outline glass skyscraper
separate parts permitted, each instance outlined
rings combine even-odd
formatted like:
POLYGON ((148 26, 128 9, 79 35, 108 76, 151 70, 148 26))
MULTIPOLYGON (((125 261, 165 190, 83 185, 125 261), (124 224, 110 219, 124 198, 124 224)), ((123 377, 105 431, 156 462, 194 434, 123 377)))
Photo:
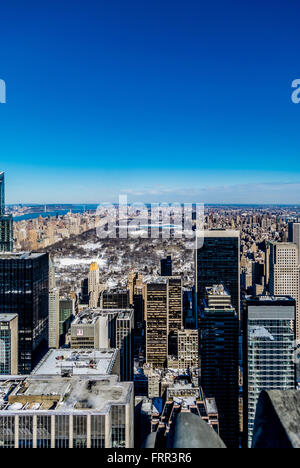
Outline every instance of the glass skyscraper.
POLYGON ((295 334, 293 329, 295 318, 295 300, 287 296, 260 296, 256 297, 246 297, 243 316, 244 344, 244 363, 243 367, 244 387, 244 430, 245 436, 244 445, 251 447, 253 429, 256 407, 261 390, 282 390, 295 389, 295 365, 293 361, 294 345, 295 334))
POLYGON ((18 314, 19 328, 19 373, 24 374, 30 373, 44 348, 47 348, 48 342, 48 278, 49 272, 48 261, 49 263, 48 254, 26 253, 6 253, 0 255, 0 309, 2 313, 13 313, 18 314))
POLYGON ((231 304, 231 298, 228 292, 224 289, 223 285, 217 285, 205 289, 207 290, 203 302, 200 319, 200 348, 201 370, 201 385, 206 396, 210 398, 215 398, 219 414, 220 432, 220 436, 228 448, 238 448, 239 442, 239 380, 238 357, 238 347, 239 325, 238 314, 231 304))
POLYGON ((5 197, 4 176, 4 172, 0 172, 0 252, 11 252, 13 249, 13 222, 12 215, 5 215, 5 197))
POLYGON ((195 281, 198 306, 200 306, 205 295, 205 288, 210 287, 216 284, 223 284, 228 291, 231 297, 232 305, 237 312, 240 313, 240 235, 239 231, 227 230, 219 230, 217 229, 204 231, 204 238, 202 247, 196 248, 195 271, 196 276, 195 281))

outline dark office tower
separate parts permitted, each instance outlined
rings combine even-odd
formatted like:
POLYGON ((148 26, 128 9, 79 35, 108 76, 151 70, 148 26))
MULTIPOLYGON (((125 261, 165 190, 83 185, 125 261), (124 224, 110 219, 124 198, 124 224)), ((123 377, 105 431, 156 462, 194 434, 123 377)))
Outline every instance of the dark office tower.
POLYGON ((30 373, 43 352, 47 349, 48 341, 48 307, 49 259, 48 254, 14 253, 0 254, 0 307, 1 313, 14 313, 18 314, 19 337, 19 374, 26 374, 30 373))
POLYGON ((129 307, 129 292, 127 291, 122 292, 116 291, 110 291, 106 290, 101 293, 100 300, 100 308, 105 309, 128 309, 129 307))
POLYGON ((168 286, 168 335, 169 335, 168 342, 168 355, 177 355, 178 349, 178 331, 182 329, 183 323, 183 314, 182 291, 182 281, 181 277, 170 277, 167 284, 168 286))
POLYGON ((171 256, 167 256, 166 258, 161 259, 161 276, 172 276, 172 261, 171 256))
POLYGON ((139 334, 141 334, 143 329, 144 329, 144 302, 143 295, 141 294, 134 294, 133 298, 134 316, 134 324, 135 332, 139 334))
POLYGON ((256 297, 248 296, 244 300, 243 327, 244 332, 243 367, 243 384, 244 396, 243 401, 244 415, 243 419, 244 433, 244 446, 251 446, 256 406, 261 390, 284 390, 295 389, 295 368, 293 356, 294 350, 294 334, 293 327, 295 319, 296 307, 295 300, 288 296, 260 296, 256 297))
POLYGON ((12 215, 5 215, 5 200, 4 177, 4 172, 0 172, 0 252, 11 252, 13 249, 13 222, 12 215))
POLYGON ((134 320, 133 311, 131 310, 129 311, 119 311, 116 320, 116 346, 120 351, 120 371, 121 381, 133 381, 133 336, 134 320))
POLYGON ((214 397, 216 400, 220 421, 220 435, 227 447, 232 448, 238 447, 239 439, 239 382, 238 351, 239 322, 237 313, 231 304, 231 299, 229 294, 222 285, 217 285, 206 289, 205 298, 203 302, 200 319, 200 347, 201 369, 201 384, 207 397, 214 397))
POLYGON ((240 314, 240 232, 229 230, 210 230, 204 232, 203 246, 200 248, 200 239, 197 239, 198 246, 195 253, 195 281, 198 307, 200 307, 205 294, 205 287, 217 284, 223 284, 230 294, 233 308, 240 314))
POLYGON ((168 354, 168 344, 167 303, 167 283, 152 283, 146 285, 145 305, 146 333, 146 362, 153 365, 153 367, 165 367, 168 354))

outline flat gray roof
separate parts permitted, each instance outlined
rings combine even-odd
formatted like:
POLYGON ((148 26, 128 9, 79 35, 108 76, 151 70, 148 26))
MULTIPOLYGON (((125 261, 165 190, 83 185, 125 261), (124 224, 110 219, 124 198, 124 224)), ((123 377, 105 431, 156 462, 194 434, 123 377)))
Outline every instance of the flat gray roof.
POLYGON ((88 349, 52 349, 47 354, 33 371, 31 375, 58 375, 60 376, 63 370, 71 370, 74 375, 110 375, 118 354, 118 350, 114 349, 104 349, 100 350, 88 349))

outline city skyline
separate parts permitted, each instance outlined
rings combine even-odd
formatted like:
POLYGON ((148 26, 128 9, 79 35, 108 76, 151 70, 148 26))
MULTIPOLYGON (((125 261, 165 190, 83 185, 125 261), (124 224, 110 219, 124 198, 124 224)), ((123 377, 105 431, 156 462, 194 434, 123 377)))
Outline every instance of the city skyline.
POLYGON ((70 2, 43 4, 32 0, 25 5, 16 0, 2 7, 3 26, 1 30, 0 75, 7 85, 7 103, 0 105, 0 141, 1 169, 8 175, 7 203, 97 203, 116 200, 120 192, 127 193, 132 201, 150 201, 222 203, 297 203, 300 197, 299 127, 300 107, 292 102, 292 82, 299 77, 299 66, 296 59, 299 48, 298 19, 299 6, 291 2, 273 1, 271 16, 269 6, 257 1, 216 3, 212 6, 191 0, 183 6, 180 1, 151 2, 151 7, 135 0, 103 2, 72 2, 72 17, 69 13, 70 2))

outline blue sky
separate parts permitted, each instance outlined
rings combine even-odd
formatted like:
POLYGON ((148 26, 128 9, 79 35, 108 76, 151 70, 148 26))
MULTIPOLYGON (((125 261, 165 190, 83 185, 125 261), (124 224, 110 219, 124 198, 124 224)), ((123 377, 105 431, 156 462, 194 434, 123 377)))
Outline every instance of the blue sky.
POLYGON ((7 202, 68 202, 79 203, 116 201, 120 192, 127 193, 131 201, 185 201, 218 203, 300 203, 300 106, 291 102, 291 82, 300 77, 299 3, 293 0, 265 2, 254 0, 201 1, 197 0, 123 0, 21 1, 11 0, 1 6, 0 51, 0 77, 7 83, 7 104, 0 104, 0 170, 5 170, 7 178, 7 202))

